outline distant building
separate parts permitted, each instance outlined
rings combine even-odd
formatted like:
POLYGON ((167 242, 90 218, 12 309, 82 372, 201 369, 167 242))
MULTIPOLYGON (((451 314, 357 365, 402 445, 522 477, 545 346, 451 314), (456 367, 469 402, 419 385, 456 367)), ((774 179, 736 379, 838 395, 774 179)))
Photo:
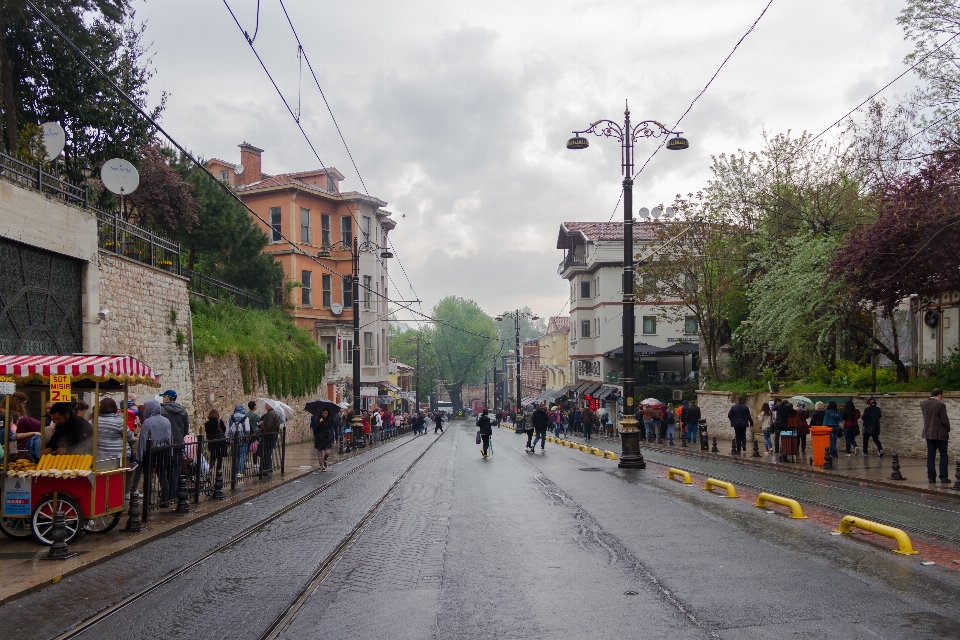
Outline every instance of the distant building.
POLYGON ((558 391, 564 388, 572 378, 569 366, 569 316, 553 316, 548 321, 546 333, 539 338, 540 365, 544 373, 544 388, 548 391, 558 391))
POLYGON ((544 373, 540 364, 540 345, 538 339, 531 339, 523 342, 521 347, 522 357, 520 368, 520 373, 522 389, 521 396, 521 404, 525 407, 534 402, 544 389, 544 373))
MULTIPOLYGON (((329 259, 315 258, 319 248, 338 242, 368 241, 382 247, 388 247, 387 235, 396 225, 384 201, 355 191, 341 192, 340 183, 345 177, 333 167, 268 176, 261 168, 263 150, 244 142, 240 147, 240 165, 214 158, 206 163, 213 174, 234 187, 239 198, 258 215, 254 220, 271 241, 264 251, 271 252, 284 271, 284 283, 298 283, 293 290, 294 316, 298 325, 308 330, 331 358, 327 368, 328 398, 342 400, 343 388, 335 388, 335 382, 352 378, 353 324, 350 251, 334 251, 329 259), (308 259, 300 251, 315 256, 308 259)), ((366 408, 380 397, 381 383, 389 384, 389 367, 387 306, 388 286, 387 262, 376 253, 363 253, 360 258, 361 362, 361 387, 366 408)))

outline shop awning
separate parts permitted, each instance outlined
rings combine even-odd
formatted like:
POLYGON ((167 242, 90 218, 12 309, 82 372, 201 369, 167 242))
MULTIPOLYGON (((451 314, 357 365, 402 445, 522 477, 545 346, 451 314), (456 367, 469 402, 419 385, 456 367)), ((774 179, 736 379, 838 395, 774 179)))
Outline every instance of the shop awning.
POLYGON ((561 396, 566 394, 572 390, 572 386, 571 385, 567 385, 561 389, 557 392, 557 397, 561 396))
POLYGON ((685 342, 679 342, 672 345, 666 349, 666 351, 679 355, 699 354, 699 343, 685 342))
POLYGON ((594 397, 601 400, 611 395, 618 390, 614 387, 606 386, 602 386, 599 391, 594 394, 594 397))
POLYGON ((597 383, 589 381, 585 381, 587 382, 582 382, 572 388, 571 390, 577 393, 582 393, 584 390, 596 385, 597 383))
POLYGON ((600 389, 603 385, 593 383, 585 389, 581 391, 581 395, 587 395, 594 396, 595 392, 600 389))
POLYGON ((148 365, 130 356, 118 355, 85 355, 0 355, 0 376, 12 376, 15 382, 26 382, 36 380, 48 382, 51 375, 68 375, 74 380, 91 380, 97 382, 113 382, 159 386, 159 378, 148 365))
MULTIPOLYGON (((672 352, 667 349, 651 345, 641 342, 634 343, 634 357, 651 357, 661 355, 676 355, 677 352, 672 352)), ((622 358, 623 354, 623 346, 618 348, 604 353, 604 357, 611 358, 622 358)))

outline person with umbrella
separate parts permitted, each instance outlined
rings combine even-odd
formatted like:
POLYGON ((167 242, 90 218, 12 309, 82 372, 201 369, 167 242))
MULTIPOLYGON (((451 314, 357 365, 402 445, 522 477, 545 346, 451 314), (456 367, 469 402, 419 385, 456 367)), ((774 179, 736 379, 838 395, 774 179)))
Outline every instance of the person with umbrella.
POLYGON ((331 452, 334 436, 333 438, 334 430, 338 428, 336 423, 331 415, 329 408, 323 408, 319 417, 314 417, 312 421, 312 425, 315 449, 317 453, 320 466, 320 471, 325 472, 327 469, 327 460, 331 452))

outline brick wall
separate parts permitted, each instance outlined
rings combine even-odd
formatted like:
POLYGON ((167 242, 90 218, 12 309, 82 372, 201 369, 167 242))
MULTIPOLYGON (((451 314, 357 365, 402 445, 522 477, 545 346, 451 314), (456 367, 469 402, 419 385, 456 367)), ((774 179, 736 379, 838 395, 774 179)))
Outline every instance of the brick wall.
MULTIPOLYGON (((227 356, 220 358, 207 357, 196 361, 196 408, 199 424, 203 424, 210 409, 217 409, 221 416, 225 421, 237 405, 261 398, 271 397, 266 389, 257 385, 250 394, 244 394, 239 361, 236 356, 227 356)), ((294 416, 286 421, 288 444, 312 440, 312 435, 309 428, 310 415, 302 409, 307 401, 320 398, 326 398, 325 384, 308 398, 285 397, 277 398, 295 410, 294 416)))
MULTIPOLYGON (((922 417, 919 404, 930 396, 926 393, 897 393, 893 394, 878 394, 874 396, 882 413, 880 433, 879 437, 887 453, 898 453, 904 457, 926 458, 926 443, 922 436, 922 417)), ((703 417, 707 420, 710 436, 718 436, 718 442, 729 441, 735 435, 726 417, 731 403, 729 392, 707 391, 698 391, 698 401, 703 417)), ((952 423, 960 425, 960 392, 947 392, 944 399, 952 423)), ((765 392, 747 395, 747 404, 756 416, 761 403, 770 400, 770 393, 765 392)), ((960 458, 960 429, 956 429, 949 443, 949 454, 952 459, 960 458)), ((821 397, 827 398, 850 397, 849 393, 838 392, 834 394, 803 394, 815 402, 821 397)), ((852 394, 855 404, 861 412, 866 405, 865 400, 871 394, 852 394)))
POLYGON ((193 389, 190 367, 190 329, 189 302, 186 279, 176 275, 111 253, 100 252, 99 307, 110 311, 107 320, 100 322, 100 353, 131 355, 149 365, 160 377, 161 389, 141 386, 130 390, 138 395, 157 393, 165 389, 173 389, 178 392, 181 403, 190 411, 192 405, 193 389), (176 345, 178 331, 182 332, 183 342, 181 346, 176 345), (176 320, 171 319, 171 309, 176 310, 176 320))

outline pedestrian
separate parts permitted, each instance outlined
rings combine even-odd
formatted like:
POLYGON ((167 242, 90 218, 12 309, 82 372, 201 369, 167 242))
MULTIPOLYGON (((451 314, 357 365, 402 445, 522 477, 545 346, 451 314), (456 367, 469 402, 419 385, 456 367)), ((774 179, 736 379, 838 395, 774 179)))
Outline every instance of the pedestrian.
POLYGON ((692 438, 691 442, 696 444, 699 432, 699 422, 701 418, 701 410, 696 401, 691 399, 684 415, 685 416, 684 420, 687 426, 689 436, 692 438))
POLYGON ((336 423, 330 415, 329 409, 324 408, 321 413, 320 417, 311 421, 312 425, 314 440, 314 446, 317 453, 321 472, 326 472, 327 468, 327 461, 331 452, 334 438, 334 434, 337 428, 336 423))
MULTIPOLYGON (((168 418, 162 415, 161 404, 153 399, 145 403, 141 414, 143 418, 137 450, 138 457, 144 464, 139 465, 135 473, 133 488, 138 487, 141 470, 145 469, 144 484, 153 482, 149 474, 155 469, 160 489, 158 497, 158 506, 163 507, 169 506, 169 502, 174 499, 169 482, 170 475, 168 467, 172 462, 172 454, 159 455, 151 461, 144 458, 147 441, 150 440, 152 447, 165 447, 171 444, 172 434, 172 425, 168 418)), ((145 508, 153 505, 144 505, 145 508)))
POLYGON ((860 412, 855 406, 852 397, 846 401, 843 411, 843 431, 845 439, 845 443, 846 457, 851 457, 851 447, 854 453, 858 453, 859 449, 856 442, 856 438, 860 430, 859 426, 860 412))
POLYGON ((227 431, 226 426, 216 409, 212 409, 208 414, 208 418, 204 426, 204 430, 207 440, 212 464, 214 469, 218 468, 222 468, 222 460, 226 453, 226 437, 227 431))
POLYGON ((260 442, 258 448, 260 454, 261 464, 261 471, 272 474, 273 468, 273 461, 272 454, 279 433, 280 421, 279 416, 274 408, 270 403, 266 403, 265 407, 266 411, 260 422, 260 442))
POLYGON ((737 453, 746 452, 746 431, 748 427, 753 428, 753 419, 750 411, 745 402, 745 397, 741 395, 736 398, 736 403, 732 405, 728 412, 728 419, 735 433, 735 447, 737 453))
POLYGON ((878 457, 883 458, 883 448, 879 438, 881 411, 877 405, 874 397, 871 396, 866 399, 866 406, 862 414, 863 434, 863 439, 862 456, 867 458, 868 452, 868 445, 870 438, 872 438, 878 451, 878 457))
POLYGON ((439 411, 437 411, 434 417, 434 434, 438 433, 442 434, 443 432, 442 423, 443 425, 442 413, 439 411))
POLYGON ((371 425, 370 416, 367 411, 361 411, 361 429, 363 437, 364 446, 371 445, 371 425))
POLYGON ((795 415, 795 428, 797 435, 802 459, 806 457, 806 437, 809 433, 808 417, 808 413, 806 409, 806 405, 802 402, 798 402, 797 409, 795 415))
POLYGON ((492 433, 491 421, 490 420, 487 409, 484 409, 481 414, 477 422, 479 433, 481 440, 481 455, 485 460, 488 456, 488 452, 490 440, 492 433))
POLYGON ((678 416, 682 435, 689 443, 690 439, 690 431, 687 422, 687 411, 690 403, 686 400, 683 400, 679 409, 678 410, 678 416))
POLYGON ((161 414, 168 419, 171 425, 171 444, 176 445, 172 452, 172 461, 168 468, 169 478, 169 484, 172 495, 176 496, 179 483, 180 467, 184 452, 184 437, 189 434, 189 418, 186 409, 181 405, 177 403, 178 394, 175 390, 169 389, 161 394, 162 401, 161 414))
POLYGON ((99 407, 99 413, 97 421, 97 462, 117 459, 117 466, 122 455, 124 438, 125 416, 119 412, 118 403, 112 397, 105 397, 100 400, 99 407))
POLYGON ((921 409, 924 425, 922 435, 927 440, 927 473, 929 483, 935 483, 936 479, 935 466, 936 456, 939 452, 939 476, 942 483, 949 483, 947 454, 950 425, 945 404, 943 400, 943 389, 936 388, 931 391, 931 397, 921 403, 921 409))
POLYGON ((245 473, 246 458, 249 448, 249 434, 251 434, 249 413, 245 410, 243 404, 237 404, 233 413, 228 419, 227 435, 230 441, 237 444, 237 467, 234 471, 237 479, 242 481, 245 473))
POLYGON ((668 440, 676 437, 676 422, 677 418, 676 413, 672 404, 668 405, 664 420, 665 428, 665 438, 668 440))
POLYGON ((838 457, 837 440, 841 432, 843 420, 843 415, 838 409, 835 401, 830 401, 824 414, 823 421, 823 426, 831 427, 830 442, 830 456, 835 459, 838 457))
POLYGON ((370 419, 371 433, 371 444, 375 444, 379 443, 382 436, 383 426, 383 418, 379 407, 375 407, 370 419))
POLYGON ((545 454, 545 449, 546 433, 550 423, 550 419, 546 407, 545 403, 542 403, 533 413, 531 420, 536 436, 531 445, 528 436, 528 445, 531 453, 535 452, 536 444, 539 442, 541 446, 541 452, 545 454))
POLYGON ((40 422, 15 410, 11 409, 10 426, 11 451, 27 451, 33 462, 38 462, 40 457, 41 433, 42 428, 40 422))
POLYGON ((780 454, 780 442, 781 432, 789 430, 792 418, 795 414, 795 409, 789 401, 777 399, 773 409, 774 417, 774 452, 780 454))
POLYGON ((591 441, 591 434, 596 418, 595 413, 588 407, 584 407, 581 413, 581 419, 584 439, 587 441, 591 441))
POLYGON ((641 419, 645 429, 645 439, 651 442, 654 438, 653 432, 654 426, 654 411, 652 405, 642 405, 640 410, 641 414, 641 419))
POLYGON ((772 412, 769 404, 765 402, 761 406, 760 411, 757 416, 757 421, 760 425, 764 441, 765 453, 768 454, 772 452, 773 448, 773 444, 771 436, 772 432, 772 412))

